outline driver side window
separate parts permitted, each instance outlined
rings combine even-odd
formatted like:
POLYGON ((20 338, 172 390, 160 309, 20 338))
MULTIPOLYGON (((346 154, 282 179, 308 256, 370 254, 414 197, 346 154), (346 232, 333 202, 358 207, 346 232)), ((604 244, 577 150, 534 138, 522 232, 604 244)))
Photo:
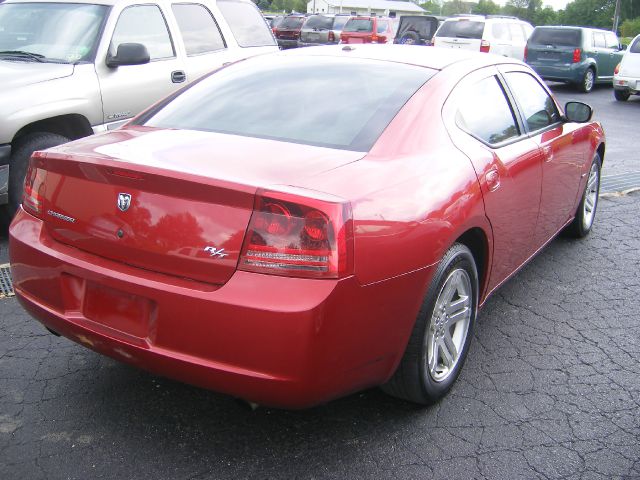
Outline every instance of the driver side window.
POLYGON ((148 49, 151 61, 175 57, 175 53, 165 20, 157 5, 137 5, 126 8, 120 15, 114 31, 109 51, 112 55, 116 54, 118 46, 122 43, 141 43, 148 49))
POLYGON ((532 132, 545 128, 560 121, 561 117, 552 98, 544 89, 533 76, 523 72, 510 72, 505 74, 505 77, 514 97, 516 98, 524 115, 528 130, 532 132))

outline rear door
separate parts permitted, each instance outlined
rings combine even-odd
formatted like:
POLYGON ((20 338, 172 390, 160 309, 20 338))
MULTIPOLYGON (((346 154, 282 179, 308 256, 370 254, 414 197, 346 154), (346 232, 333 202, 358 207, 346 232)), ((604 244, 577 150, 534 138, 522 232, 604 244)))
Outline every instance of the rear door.
POLYGON ((573 61, 574 49, 581 47, 581 32, 579 29, 538 27, 534 31, 529 40, 527 46, 527 62, 533 65, 548 66, 558 66, 563 65, 568 67, 573 61))
POLYGON ((465 49, 479 52, 485 26, 485 20, 472 20, 465 18, 446 20, 440 27, 434 37, 434 45, 439 47, 465 49))
POLYGON ((490 289, 498 285, 525 261, 533 252, 533 238, 536 228, 541 193, 543 157, 538 145, 524 134, 519 117, 507 98, 504 86, 495 67, 489 67, 469 75, 456 86, 444 107, 443 116, 455 145, 470 158, 476 172, 483 193, 486 214, 492 226, 494 250, 493 261, 489 284, 490 289))
POLYGON ((608 77, 613 78, 613 73, 616 67, 621 61, 624 54, 624 51, 620 49, 620 45, 619 40, 616 35, 612 32, 605 32, 605 45, 608 52, 608 59, 606 72, 602 72, 608 77))

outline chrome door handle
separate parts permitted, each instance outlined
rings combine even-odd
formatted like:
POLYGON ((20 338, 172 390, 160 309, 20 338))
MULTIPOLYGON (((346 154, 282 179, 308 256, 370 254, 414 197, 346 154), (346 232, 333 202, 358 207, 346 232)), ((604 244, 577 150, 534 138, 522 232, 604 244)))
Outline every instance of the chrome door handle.
POLYGON ((171 74, 171 81, 174 83, 181 83, 185 81, 186 79, 186 75, 184 71, 178 70, 177 71, 173 71, 171 74))

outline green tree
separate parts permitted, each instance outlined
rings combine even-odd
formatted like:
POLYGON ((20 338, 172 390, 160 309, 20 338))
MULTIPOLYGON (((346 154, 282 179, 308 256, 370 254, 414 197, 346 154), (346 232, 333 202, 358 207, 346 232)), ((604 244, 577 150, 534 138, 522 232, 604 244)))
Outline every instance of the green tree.
POLYGON ((627 19, 620 25, 621 36, 626 37, 633 37, 640 34, 640 17, 632 19, 627 19))
POLYGON ((611 29, 613 24, 613 18, 615 7, 615 0, 575 0, 567 4, 559 19, 562 24, 567 25, 571 25, 611 29))
POLYGON ((555 11, 552 7, 546 6, 545 8, 537 10, 535 13, 533 22, 532 22, 535 26, 542 25, 557 25, 559 22, 559 13, 555 11))
POLYGON ((437 1, 433 0, 429 0, 425 2, 420 4, 419 6, 429 13, 437 15, 439 15, 441 11, 441 4, 437 1))
POLYGON ((472 9, 472 13, 477 14, 484 14, 488 15, 495 14, 500 14, 500 6, 492 0, 479 0, 478 4, 472 9))

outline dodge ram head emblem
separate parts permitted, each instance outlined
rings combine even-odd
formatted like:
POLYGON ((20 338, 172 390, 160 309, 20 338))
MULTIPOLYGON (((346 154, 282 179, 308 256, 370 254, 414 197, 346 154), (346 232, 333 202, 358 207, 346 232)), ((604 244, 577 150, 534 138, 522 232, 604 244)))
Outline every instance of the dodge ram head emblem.
POLYGON ((131 204, 131 195, 127 193, 119 193, 118 198, 117 207, 118 205, 119 210, 123 211, 123 212, 128 210, 131 204))

